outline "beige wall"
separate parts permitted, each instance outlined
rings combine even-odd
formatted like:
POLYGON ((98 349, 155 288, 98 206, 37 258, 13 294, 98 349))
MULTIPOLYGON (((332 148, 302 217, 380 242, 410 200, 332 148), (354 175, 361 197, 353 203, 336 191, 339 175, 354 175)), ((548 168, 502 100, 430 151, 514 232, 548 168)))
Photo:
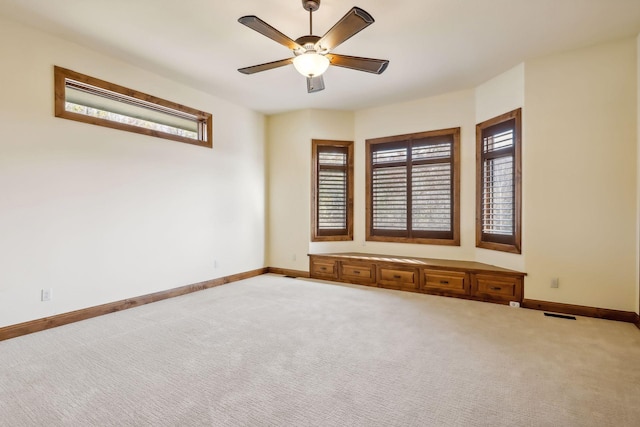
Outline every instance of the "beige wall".
MULTIPOLYGON (((634 38, 542 58, 519 65, 473 89, 403 103, 356 111, 354 116, 355 160, 355 222, 353 242, 339 242, 323 245, 309 244, 309 188, 310 140, 315 137, 305 126, 310 126, 311 120, 287 120, 287 114, 270 118, 269 150, 279 158, 270 162, 287 175, 288 188, 278 174, 271 169, 270 196, 271 203, 270 230, 276 233, 286 232, 288 237, 271 235, 270 260, 274 266, 306 269, 306 262, 295 263, 287 259, 292 252, 308 248, 313 252, 348 251, 442 258, 475 260, 527 272, 525 298, 630 311, 638 309, 638 286, 636 262, 638 258, 637 229, 638 216, 636 171, 637 161, 637 51, 639 42, 634 38), (461 247, 365 242, 364 171, 365 139, 458 126, 462 128, 461 223, 461 247), (523 254, 517 255, 475 248, 475 124, 519 107, 523 107, 523 254), (560 287, 554 290, 550 286, 553 277, 559 277, 560 287), (285 209, 299 213, 282 214, 275 209, 285 209), (295 152, 295 157, 287 161, 284 153, 295 152), (288 247, 288 240, 296 242, 288 247)), ((349 128, 342 115, 341 127, 349 128)))
MULTIPOLYGON (((519 108, 523 108, 525 104, 524 98, 525 86, 525 65, 522 63, 477 87, 475 91, 475 123, 480 123, 489 119, 519 108)), ((525 230, 522 230, 522 254, 516 254, 475 248, 475 260, 481 262, 526 272, 526 250, 527 236, 525 230)), ((526 135, 523 135, 523 157, 526 157, 526 135)), ((527 218, 527 210, 523 207, 522 218, 523 223, 527 218)), ((526 206, 526 185, 523 189, 523 205, 526 206)), ((523 122, 526 121, 526 110, 523 109, 523 122)), ((475 176, 473 183, 475 186, 475 176)), ((475 204, 473 208, 475 214, 475 204)))
POLYGON ((460 91, 439 96, 376 108, 357 111, 355 117, 356 148, 355 175, 355 199, 354 238, 359 252, 453 259, 473 259, 475 242, 474 225, 474 167, 475 163, 474 96, 473 91, 460 91), (447 128, 462 127, 461 132, 461 247, 448 246, 407 244, 365 241, 365 143, 367 139, 447 128))
MULTIPOLYGON (((318 111, 303 111, 271 116, 268 120, 270 210, 269 219, 269 261, 272 265, 284 268, 307 269, 306 259, 300 260, 307 250, 312 253, 352 251, 454 259, 474 259, 478 256, 475 246, 475 132, 476 110, 495 115, 521 106, 524 89, 523 82, 523 66, 519 66, 497 77, 474 91, 462 91, 414 101, 358 111, 354 114, 342 112, 322 112, 326 120, 319 120, 318 111), (461 172, 462 192, 461 247, 365 242, 365 195, 365 141, 369 138, 453 127, 462 126, 461 172), (353 139, 355 134, 355 161, 354 242, 309 242, 310 194, 310 139, 353 139), (493 90, 500 94, 491 96, 493 90)), ((482 260, 518 269, 523 269, 522 256, 487 251, 482 260)))
POLYGON ((529 61, 526 65, 525 82, 525 135, 524 176, 527 218, 525 223, 527 263, 526 297, 535 299, 632 311, 636 309, 636 260, 638 255, 636 241, 636 177, 637 157, 636 44, 634 38, 529 61), (560 277, 560 287, 552 290, 549 285, 552 277, 560 277))
POLYGON ((8 325, 264 267, 265 193, 264 116, 49 35, 0 19, 0 55, 4 66, 0 68, 0 127, 2 134, 0 141, 0 327, 8 325), (214 121, 214 148, 209 149, 56 118, 53 114, 53 68, 55 64, 213 113, 214 121), (40 289, 53 288, 53 301, 40 302, 40 289))
POLYGON ((513 110, 523 107, 525 102, 525 64, 522 63, 509 70, 478 86, 475 90, 475 115, 476 123, 479 123, 513 110))
POLYGON ((353 112, 317 110, 304 110, 270 116, 267 124, 269 202, 268 203, 268 241, 267 258, 270 266, 304 271, 308 270, 308 252, 348 251, 351 244, 347 242, 322 242, 314 243, 310 242, 311 143, 312 139, 343 140, 353 140, 353 112))

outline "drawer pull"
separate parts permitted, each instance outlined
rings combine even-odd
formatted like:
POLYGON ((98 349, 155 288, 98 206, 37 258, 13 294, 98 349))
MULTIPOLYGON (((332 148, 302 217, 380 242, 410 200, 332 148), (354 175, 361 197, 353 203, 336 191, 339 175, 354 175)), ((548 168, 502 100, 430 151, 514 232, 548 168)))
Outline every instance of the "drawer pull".
POLYGON ((394 277, 393 275, 394 279, 401 279, 401 276, 399 275, 394 275, 394 277))
POLYGON ((325 267, 321 267, 320 270, 326 271, 328 269, 325 267))
POLYGON ((449 281, 445 280, 441 280, 440 283, 441 284, 449 284, 449 281))
POLYGON ((500 291, 502 289, 501 287, 493 286, 494 287, 490 287, 490 290, 496 291, 500 291))
POLYGON ((353 273, 356 274, 360 274, 360 271, 356 270, 354 270, 353 273))

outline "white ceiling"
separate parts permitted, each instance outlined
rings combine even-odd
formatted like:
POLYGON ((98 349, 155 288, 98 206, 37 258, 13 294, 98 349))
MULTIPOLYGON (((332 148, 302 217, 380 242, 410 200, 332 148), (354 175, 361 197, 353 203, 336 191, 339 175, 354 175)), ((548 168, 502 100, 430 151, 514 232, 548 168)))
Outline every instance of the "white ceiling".
POLYGON ((361 7, 373 16, 376 22, 335 49, 334 53, 391 60, 388 68, 381 76, 331 66, 324 76, 326 90, 308 95, 305 79, 289 66, 251 75, 238 73, 239 68, 291 57, 291 52, 281 45, 238 23, 237 18, 254 14, 293 39, 308 33, 309 17, 298 0, 0 0, 0 15, 45 30, 236 103, 267 114, 307 108, 352 110, 428 96, 472 87, 528 59, 640 33, 640 0, 322 0, 320 9, 314 13, 314 34, 321 36, 353 6, 361 7))

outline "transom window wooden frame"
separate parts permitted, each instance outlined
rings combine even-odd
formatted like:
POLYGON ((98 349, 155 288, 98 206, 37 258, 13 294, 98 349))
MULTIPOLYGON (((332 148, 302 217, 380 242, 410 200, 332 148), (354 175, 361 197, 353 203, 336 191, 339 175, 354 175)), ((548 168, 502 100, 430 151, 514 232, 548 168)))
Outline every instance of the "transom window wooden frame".
POLYGON ((208 113, 115 84, 60 67, 54 66, 55 116, 76 121, 195 145, 212 148, 212 115, 208 113))
MULTIPOLYGON (((375 241, 456 246, 460 246, 460 127, 379 138, 366 140, 366 241, 375 241), (375 167, 373 158, 375 151, 385 147, 391 150, 406 147, 406 160, 385 162, 381 167, 394 167, 406 169, 406 224, 403 230, 382 230, 374 228, 374 171, 375 167), (414 230, 412 216, 425 216, 425 211, 414 211, 411 200, 415 197, 424 199, 425 195, 415 194, 412 190, 412 168, 423 168, 429 165, 448 165, 450 171, 447 184, 449 188, 449 206, 448 211, 449 229, 444 231, 414 230), (450 146, 450 153, 448 157, 440 154, 424 156, 412 160, 412 146, 422 147, 426 145, 443 146, 443 142, 448 142, 450 146)), ((435 202, 428 200, 436 196, 427 196, 426 204, 430 205, 435 202)), ((430 186, 434 183, 425 181, 420 184, 430 186)), ((427 217, 433 217, 432 213, 426 212, 427 217)))
POLYGON ((311 241, 315 242, 324 241, 348 241, 353 240, 354 157, 354 141, 312 140, 311 212, 311 241))
POLYGON ((476 125, 476 247, 518 254, 521 253, 522 190, 522 150, 521 146, 522 110, 517 109, 476 125), (502 166, 497 165, 502 161, 502 166), (499 173, 497 167, 501 168, 499 173))

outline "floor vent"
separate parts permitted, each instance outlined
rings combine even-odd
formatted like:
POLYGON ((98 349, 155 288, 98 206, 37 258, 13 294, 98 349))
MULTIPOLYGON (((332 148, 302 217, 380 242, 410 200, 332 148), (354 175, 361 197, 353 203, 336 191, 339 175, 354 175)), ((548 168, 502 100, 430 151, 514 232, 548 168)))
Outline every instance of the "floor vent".
POLYGON ((576 317, 572 316, 559 314, 543 312, 545 316, 559 318, 572 320, 576 320, 576 317))
POLYGON ((289 275, 285 275, 284 277, 286 278, 290 278, 294 279, 297 277, 289 275))

